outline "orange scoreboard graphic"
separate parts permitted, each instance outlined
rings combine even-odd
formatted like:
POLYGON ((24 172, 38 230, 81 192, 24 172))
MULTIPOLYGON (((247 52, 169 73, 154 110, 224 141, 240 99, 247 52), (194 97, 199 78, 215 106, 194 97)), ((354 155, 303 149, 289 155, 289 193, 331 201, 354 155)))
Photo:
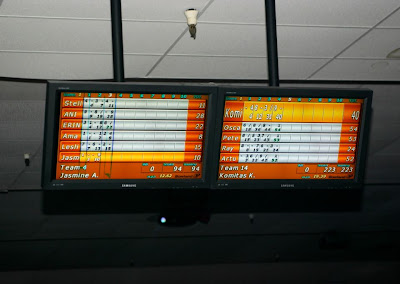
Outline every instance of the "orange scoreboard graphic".
POLYGON ((56 176, 57 180, 92 179, 202 179, 203 144, 206 124, 205 124, 208 95, 172 94, 95 93, 62 92, 61 96, 56 176))
POLYGON ((279 179, 354 179, 358 144, 360 123, 363 99, 325 98, 273 97, 227 96, 225 102, 219 159, 218 180, 279 179))

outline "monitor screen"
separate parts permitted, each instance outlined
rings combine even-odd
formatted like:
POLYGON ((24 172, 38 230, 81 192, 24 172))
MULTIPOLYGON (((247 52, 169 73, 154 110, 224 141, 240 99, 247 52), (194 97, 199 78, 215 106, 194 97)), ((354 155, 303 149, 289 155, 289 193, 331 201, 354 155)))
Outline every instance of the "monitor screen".
POLYGON ((115 187, 191 187, 207 186, 205 172, 208 129, 212 115, 210 104, 214 92, 213 88, 201 87, 166 86, 108 83, 50 83, 48 88, 47 115, 52 118, 46 120, 46 146, 44 171, 47 175, 44 180, 48 186, 57 188, 96 187, 100 185, 115 187), (187 181, 180 185, 175 181, 187 181))
POLYGON ((371 92, 363 90, 343 90, 266 88, 242 89, 226 88, 221 91, 221 101, 223 105, 223 112, 219 127, 220 135, 217 187, 243 186, 253 184, 260 187, 289 187, 342 186, 355 186, 360 184, 364 165, 366 142, 365 132, 367 125, 371 100, 371 92))

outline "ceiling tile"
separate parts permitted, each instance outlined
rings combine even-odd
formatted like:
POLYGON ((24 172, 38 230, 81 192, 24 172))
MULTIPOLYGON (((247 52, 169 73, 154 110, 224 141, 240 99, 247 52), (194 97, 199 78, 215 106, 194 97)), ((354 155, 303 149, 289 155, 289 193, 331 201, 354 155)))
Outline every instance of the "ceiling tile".
POLYGON ((280 56, 296 56, 303 57, 301 56, 318 57, 334 57, 345 48, 360 36, 367 31, 367 29, 355 28, 332 28, 310 27, 278 27, 277 31, 278 41, 278 51, 280 56))
POLYGON ((18 173, 24 169, 25 168, 24 153, 20 153, 22 154, 18 157, 11 157, 7 155, 0 155, 0 172, 3 173, 18 173))
POLYGON ((199 19, 199 21, 223 22, 248 23, 265 23, 265 10, 264 1, 253 0, 243 1, 220 0, 214 0, 212 4, 209 7, 199 19))
POLYGON ((111 53, 112 48, 111 43, 111 25, 109 21, 72 20, 54 19, 22 18, 0 18, 0 38, 2 38, 0 45, 0 50, 49 51, 78 52, 104 52, 111 53))
POLYGON ((387 19, 382 23, 377 27, 393 27, 400 28, 400 10, 399 10, 396 12, 387 19))
POLYGON ((150 75, 150 77, 167 78, 201 78, 224 79, 266 79, 266 58, 248 58, 226 57, 201 57, 179 56, 166 56, 157 67, 150 75))
POLYGON ((19 82, 7 81, 0 81, 0 101, 3 100, 46 100, 46 84, 42 83, 19 82))
POLYGON ((327 59, 314 59, 308 58, 310 59, 300 58, 279 58, 279 71, 280 79, 305 79, 324 64, 329 60, 327 59))
POLYGON ((177 39, 187 26, 185 23, 174 23, 140 22, 130 22, 124 21, 123 24, 124 48, 124 52, 129 53, 161 54, 163 54, 174 42, 177 39))
MULTIPOLYGON (((160 78, 193 78, 216 79, 267 79, 267 62, 266 58, 221 57, 201 57, 179 56, 167 56, 157 67, 150 76, 160 78)), ((327 59, 304 59, 282 58, 279 61, 281 79, 304 79, 314 71, 325 63, 327 59)))
MULTIPOLYGON (((381 134, 385 134, 385 140, 389 141, 393 141, 393 137, 400 136, 400 131, 387 131, 386 127, 381 126, 386 123, 400 124, 400 113, 398 110, 398 104, 400 104, 400 98, 399 94, 400 90, 400 84, 387 84, 381 85, 373 84, 369 85, 367 81, 366 84, 361 87, 371 89, 374 93, 372 104, 373 109, 374 107, 373 119, 375 126, 375 131, 381 131, 375 136, 370 138, 371 140, 380 139, 381 134)), ((400 147, 398 150, 400 151, 400 147)))
POLYGON ((0 120, 0 137, 2 137, 2 140, 13 141, 27 141, 31 141, 31 140, 35 141, 42 140, 43 138, 44 125, 43 121, 29 122, 23 121, 25 122, 16 122, 12 121, 2 122, 0 120))
POLYGON ((341 53, 340 58, 353 57, 380 58, 385 58, 392 51, 400 47, 400 29, 374 29, 358 41, 342 54, 341 53))
POLYGON ((394 154, 400 155, 399 141, 400 135, 400 113, 398 110, 398 106, 400 102, 400 98, 399 93, 400 89, 400 85, 388 85, 364 85, 363 88, 371 89, 374 93, 372 103, 373 112, 372 117, 371 132, 369 144, 369 151, 371 158, 381 154, 388 154, 392 152, 394 154), (383 124, 386 127, 382 127, 383 124))
POLYGON ((387 0, 383 1, 369 0, 319 0, 304 0, 300 1, 286 0, 278 0, 276 4, 277 14, 277 20, 278 24, 322 25, 347 26, 373 26, 376 24, 399 6, 398 0, 387 0))
MULTIPOLYGON (((304 25, 324 25, 347 26, 372 26, 381 20, 392 11, 399 6, 398 0, 387 0, 383 1, 369 0, 338 0, 334 1, 330 0, 304 0, 300 1, 286 0, 276 1, 277 19, 277 24, 304 25)), ((234 3, 230 0, 215 0, 200 19, 202 21, 245 23, 265 23, 265 10, 264 1, 255 0, 243 1, 235 1, 234 3)))
POLYGON ((161 56, 145 56, 129 55, 125 54, 124 57, 125 77, 129 78, 144 77, 151 68, 156 62, 159 58, 161 56))
POLYGON ((22 161, 23 159, 23 154, 28 152, 31 156, 32 155, 38 151, 38 149, 42 147, 41 145, 41 141, 39 140, 34 140, 30 139, 26 141, 19 141, 5 140, 4 141, 5 137, 1 137, 0 144, 0 155, 2 156, 13 157, 17 157, 21 158, 22 161))
POLYGON ((325 83, 326 82, 317 83, 311 83, 307 82, 306 86, 304 82, 292 83, 281 83, 280 86, 283 87, 291 87, 302 88, 306 87, 319 88, 326 88, 345 89, 358 89, 363 87, 363 84, 344 83, 335 81, 337 82, 325 83))
POLYGON ((65 80, 72 79, 109 79, 113 77, 112 56, 110 55, 82 54, 58 54, 36 53, 20 53, 0 52, 0 73, 0 77, 25 78, 34 79, 61 79, 65 80))
POLYGON ((0 172, 0 189, 8 189, 9 184, 11 184, 17 177, 17 173, 11 174, 13 173, 6 173, 0 172))
POLYGON ((229 55, 252 56, 266 56, 266 47, 265 26, 226 25, 214 24, 198 24, 197 26, 197 33, 196 40, 193 40, 187 32, 170 52, 170 54, 189 54, 212 55, 229 55))
MULTIPOLYGON (((266 56, 266 39, 264 26, 250 25, 205 24, 201 25, 199 22, 197 30, 197 36, 196 40, 190 38, 189 34, 185 35, 171 51, 170 54, 218 55, 261 56, 266 56)), ((366 29, 303 27, 285 27, 277 28, 278 44, 278 50, 279 56, 312 57, 333 57, 361 35, 366 29)))
POLYGON ((3 0, 0 11, 0 15, 36 16, 49 17, 67 17, 90 18, 103 18, 110 19, 110 0, 96 0, 95 6, 92 0, 71 0, 67 1, 61 0, 42 0, 38 1, 26 0, 3 0))
POLYGON ((43 121, 44 117, 45 105, 45 101, 30 101, 24 100, 20 101, 14 100, 0 100, 0 111, 1 115, 0 117, 0 121, 43 121))
POLYGON ((352 59, 335 59, 311 78, 309 79, 316 80, 322 79, 325 80, 393 80, 398 81, 400 77, 400 60, 396 60, 352 59))
POLYGON ((17 181, 11 185, 10 184, 10 189, 41 189, 41 176, 40 172, 25 172, 20 176, 19 176, 17 181))
POLYGON ((208 1, 209 0, 171 0, 167 1, 151 0, 136 1, 128 0, 121 0, 122 15, 123 19, 147 20, 158 21, 156 20, 167 21, 179 21, 186 22, 186 18, 184 14, 185 9, 194 8, 200 11, 204 8, 208 1))

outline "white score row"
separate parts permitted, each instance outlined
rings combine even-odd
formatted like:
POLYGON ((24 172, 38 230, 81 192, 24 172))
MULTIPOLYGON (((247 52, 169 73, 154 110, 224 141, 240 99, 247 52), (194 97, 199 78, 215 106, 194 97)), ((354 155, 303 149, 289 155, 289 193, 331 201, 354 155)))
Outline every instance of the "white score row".
MULTIPOLYGON (((342 123, 260 123, 242 122, 242 123, 239 129, 237 125, 224 124, 223 131, 250 132, 333 132, 340 133, 342 130, 342 123)), ((353 132, 358 130, 353 128, 353 132)))
MULTIPOLYGON (((83 119, 79 125, 68 120, 63 120, 61 125, 63 129, 79 127, 79 129, 90 130, 107 130, 111 129, 118 130, 178 130, 187 130, 187 121, 181 120, 145 120, 147 121, 139 120, 97 120, 83 119)), ((200 130, 204 129, 204 122, 196 122, 195 126, 195 130, 200 130)))
MULTIPOLYGON (((91 142, 83 141, 76 145, 61 145, 61 151, 65 151, 78 150, 83 152, 86 151, 103 151, 112 152, 110 151, 122 152, 126 151, 131 152, 184 152, 186 146, 185 142, 156 142, 152 141, 140 142, 112 141, 114 142, 91 142)), ((197 143, 192 151, 202 151, 202 146, 201 141, 197 146, 197 143)))
MULTIPOLYGON (((181 110, 188 109, 189 105, 189 100, 183 99, 182 100, 176 99, 142 99, 108 98, 85 98, 83 101, 83 108, 112 108, 110 109, 118 108, 147 109, 179 109, 181 110)), ((205 109, 205 103, 202 105, 198 105, 205 109)))
MULTIPOLYGON (((82 115, 82 119, 154 119, 177 120, 187 120, 188 116, 188 110, 115 110, 93 109, 88 110, 83 110, 82 115)), ((78 118, 78 113, 72 109, 64 113, 62 118, 78 118)), ((204 112, 199 111, 194 119, 199 120, 204 120, 205 115, 204 112)))
MULTIPOLYGON (((304 133, 298 134, 294 133, 269 134, 265 133, 255 133, 241 134, 240 137, 237 135, 231 135, 228 133, 223 133, 222 138, 222 142, 242 143, 247 142, 253 143, 262 142, 286 142, 284 143, 292 142, 307 143, 307 142, 330 143, 337 143, 341 142, 341 134, 330 134, 326 133, 322 134, 310 133, 304 133)), ((354 143, 356 142, 356 136, 350 136, 347 142, 354 143)))
MULTIPOLYGON (((191 131, 156 131, 152 132, 146 131, 87 131, 83 130, 81 133, 80 140, 83 141, 126 141, 201 141, 203 138, 203 131, 195 131, 195 135, 188 135, 191 131)), ((63 131, 61 135, 61 140, 77 140, 79 137, 75 131, 63 131)))

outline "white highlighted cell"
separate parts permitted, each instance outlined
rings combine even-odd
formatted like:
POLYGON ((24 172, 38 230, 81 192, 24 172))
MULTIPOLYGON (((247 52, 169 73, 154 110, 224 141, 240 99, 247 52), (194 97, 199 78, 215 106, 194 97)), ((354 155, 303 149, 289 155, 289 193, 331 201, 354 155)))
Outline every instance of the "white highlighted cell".
POLYGON ((188 110, 158 110, 150 109, 152 110, 139 109, 131 110, 133 109, 126 110, 128 109, 107 109, 84 109, 82 115, 84 119, 95 119, 104 120, 117 119, 115 120, 123 119, 127 119, 154 120, 158 119, 173 120, 187 120, 188 116, 188 110))
MULTIPOLYGON (((271 123, 249 122, 243 122, 241 126, 241 132, 299 132, 308 133, 329 132, 340 133, 342 128, 342 123, 271 123)), ((233 128, 231 131, 235 131, 233 128)))
POLYGON ((338 163, 338 154, 290 154, 292 155, 284 154, 262 154, 256 153, 258 154, 239 154, 239 163, 338 163))
POLYGON ((274 133, 242 133, 240 137, 240 143, 251 143, 258 142, 262 143, 283 142, 288 143, 292 142, 297 143, 301 142, 302 143, 318 142, 329 143, 340 143, 340 134, 333 134, 323 133, 319 134, 315 133, 282 133, 278 134, 274 133))
POLYGON ((189 100, 184 99, 180 100, 172 99, 142 99, 112 98, 84 98, 83 108, 116 109, 164 109, 183 110, 187 110, 189 106, 189 100))
POLYGON ((186 131, 156 131, 152 132, 144 131, 82 131, 81 138, 82 141, 136 141, 186 141, 186 131))

